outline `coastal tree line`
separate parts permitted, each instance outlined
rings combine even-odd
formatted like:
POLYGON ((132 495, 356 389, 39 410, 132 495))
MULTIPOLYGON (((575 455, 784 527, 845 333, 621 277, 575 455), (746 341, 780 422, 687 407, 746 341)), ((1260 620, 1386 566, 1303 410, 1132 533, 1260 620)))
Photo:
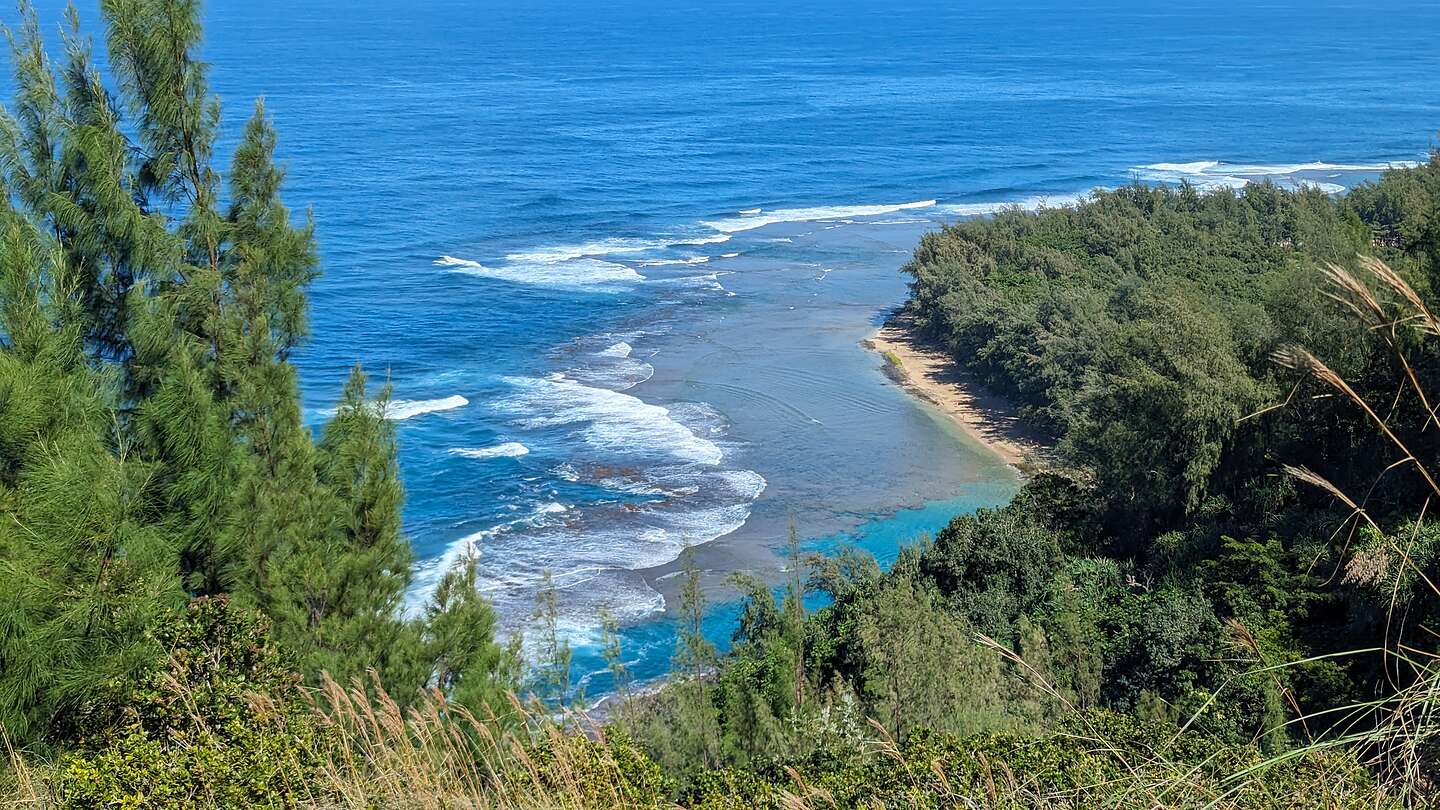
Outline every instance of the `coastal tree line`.
MULTIPOLYGON (((1440 153, 1421 166, 1397 168, 1337 199, 1315 188, 1256 184, 1237 191, 1135 186, 1099 192, 1072 208, 1004 212, 925 235, 910 262, 911 298, 900 315, 981 383, 1012 398, 1030 421, 1059 437, 1054 454, 1008 506, 959 517, 904 552, 888 572, 860 552, 810 559, 807 589, 827 599, 796 631, 768 589, 755 590, 704 701, 681 692, 638 704, 629 720, 637 740, 658 739, 678 718, 699 712, 717 729, 711 751, 658 749, 669 770, 688 774, 699 796, 715 787, 711 761, 729 765, 721 780, 763 805, 792 768, 861 806, 870 794, 842 776, 864 766, 851 747, 812 748, 844 710, 876 720, 902 739, 939 734, 973 758, 994 755, 981 741, 1005 740, 1014 762, 1033 746, 1080 740, 1146 761, 1158 750, 1220 780, 1244 758, 1295 765, 1322 750, 1351 750, 1361 771, 1269 771, 1278 781, 1237 784, 1213 794, 1193 782, 1185 788, 1224 806, 1346 806, 1356 778, 1372 778, 1420 804, 1433 799, 1440 741, 1432 716, 1440 647, 1440 546, 1432 520, 1440 449, 1440 343, 1433 303, 1440 278, 1440 153)), ((1077 807, 1114 801, 1105 789, 1085 791, 1070 769, 1105 769, 1073 751, 1047 763, 1042 782, 1071 784, 1077 807)))
MULTIPOLYGON (((904 551, 888 571, 858 550, 815 558, 792 534, 783 583, 734 580, 745 600, 730 652, 720 655, 697 628, 705 606, 697 572, 686 564, 674 676, 657 690, 629 684, 612 622, 605 650, 621 689, 599 725, 566 714, 574 692, 567 645, 551 631, 529 676, 462 560, 419 610, 404 610, 412 569, 386 393, 357 368, 324 425, 305 424, 291 354, 308 337, 306 289, 319 273, 313 227, 283 205, 274 126, 258 104, 227 167, 214 158, 221 116, 200 58, 200 7, 192 0, 101 0, 106 73, 71 10, 54 59, 29 7, 11 38, 16 91, 0 126, 0 716, 7 756, 0 787, 37 806, 902 807, 1416 806, 1436 789, 1434 695, 1440 542, 1426 515, 1435 482, 1440 324, 1430 313, 1440 270, 1440 156, 1339 197, 1266 185, 1207 193, 1132 185, 1062 209, 1005 212, 926 235, 906 269, 914 281, 906 316, 973 374, 1060 438, 1056 459, 1005 508, 960 517, 904 551)), ((553 594, 541 593, 536 615, 553 626, 553 594)))

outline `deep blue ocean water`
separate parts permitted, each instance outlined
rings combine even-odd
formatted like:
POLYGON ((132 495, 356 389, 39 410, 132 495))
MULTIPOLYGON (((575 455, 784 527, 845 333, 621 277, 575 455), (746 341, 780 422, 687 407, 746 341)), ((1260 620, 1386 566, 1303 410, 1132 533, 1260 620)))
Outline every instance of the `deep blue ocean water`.
MULTIPOLYGON (((772 573, 790 520, 813 547, 855 540, 884 558, 955 513, 1005 502, 1018 477, 890 383, 859 343, 906 294, 899 268, 924 230, 1005 204, 1062 204, 1093 188, 1137 180, 1237 186, 1256 179, 1315 183, 1335 192, 1395 161, 1423 159, 1440 124, 1440 4, 1433 2, 1154 2, 778 0, 527 2, 213 0, 207 5, 208 57, 232 138, 262 94, 280 132, 291 205, 314 210, 326 275, 312 289, 314 340, 299 356, 307 408, 318 421, 355 361, 394 385, 410 534, 421 562, 417 599, 443 561, 478 552, 487 591, 512 629, 526 624, 542 571, 553 572, 582 675, 598 667, 592 645, 601 609, 620 616, 631 670, 642 680, 665 672, 674 638, 662 611, 680 549, 692 543, 713 587, 732 569, 772 573)), ((717 641, 727 637, 734 606, 720 604, 710 622, 717 641)), ((38 3, 43 18, 58 21, 59 2, 38 3)))

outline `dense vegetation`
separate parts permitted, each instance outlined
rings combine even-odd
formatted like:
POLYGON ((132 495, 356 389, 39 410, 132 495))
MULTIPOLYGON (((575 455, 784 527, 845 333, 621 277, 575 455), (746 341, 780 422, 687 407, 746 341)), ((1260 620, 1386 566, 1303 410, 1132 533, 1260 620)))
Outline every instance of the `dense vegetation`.
POLYGON ((1427 305, 1440 285, 1440 157, 1339 199, 1259 185, 1238 193, 1126 187, 1071 209, 1008 213, 927 236, 909 266, 914 294, 905 316, 1060 437, 1059 462, 1004 509, 958 518, 883 570, 860 552, 810 559, 793 539, 784 585, 737 579, 747 598, 731 651, 721 657, 698 630, 704 601, 695 570, 687 571, 674 678, 658 692, 634 693, 609 632, 619 691, 600 728, 557 711, 570 690, 569 651, 554 631, 554 591, 538 598, 541 660, 527 680, 465 564, 446 575, 423 610, 402 611, 412 571, 385 392, 374 398, 358 368, 316 436, 302 419, 291 352, 306 338, 306 288, 318 272, 313 233, 282 205, 273 127, 258 105, 224 174, 214 158, 220 108, 206 86, 196 3, 183 0, 102 0, 110 75, 102 75, 72 13, 64 29, 64 59, 51 63, 33 13, 12 37, 17 93, 0 127, 0 727, 10 756, 0 789, 38 806, 99 806, 890 807, 1400 806, 1423 803, 1436 780, 1437 532, 1423 514, 1436 487, 1436 319, 1427 305))
MULTIPOLYGON (((795 583, 778 606, 766 588, 753 589, 731 653, 710 680, 698 675, 637 708, 630 725, 672 768, 706 784, 705 767, 774 768, 805 762, 837 712, 849 706, 899 737, 938 732, 962 739, 995 732, 1050 739, 1094 710, 1199 736, 1236 757, 1248 750, 1287 763, 1343 743, 1381 779, 1416 796, 1434 790, 1440 743, 1433 721, 1440 600, 1440 532, 1424 515, 1437 489, 1437 320, 1428 305, 1440 283, 1439 154, 1426 165, 1394 170, 1343 199, 1264 185, 1214 193, 1137 186, 1101 193, 1075 207, 968 221, 926 236, 908 267, 913 295, 901 317, 953 352, 956 361, 1059 436, 1056 462, 1002 509, 957 518, 883 573, 861 554, 813 561, 808 586, 831 600, 811 617, 799 617, 795 583), (686 725, 715 729, 705 744, 681 745, 663 733, 679 717, 698 717, 686 725)), ((1226 801, 1245 802, 1247 789, 1233 784, 1226 801)), ((1108 734, 1080 736, 1123 750, 1108 734)), ((1286 801, 1341 802, 1318 794, 1286 801)))
POLYGON ((411 575, 411 550, 401 528, 394 431, 357 368, 317 442, 303 423, 290 353, 306 337, 306 287, 318 273, 312 228, 295 224, 278 196, 284 173, 272 161, 277 135, 258 104, 223 180, 213 158, 220 109, 193 54, 201 37, 195 3, 104 1, 112 91, 72 17, 63 30, 65 59, 51 63, 33 13, 12 37, 17 95, 0 122, 0 166, 6 191, 0 210, 0 680, 0 721, 10 742, 36 750, 120 744, 135 720, 123 711, 107 724, 95 721, 129 704, 125 693, 168 666, 164 630, 192 600, 218 596, 268 618, 269 634, 312 684, 325 672, 344 681, 372 669, 401 696, 438 686, 469 705, 500 699, 514 674, 510 653, 494 641, 494 617, 462 567, 451 574, 421 617, 399 612, 411 575))

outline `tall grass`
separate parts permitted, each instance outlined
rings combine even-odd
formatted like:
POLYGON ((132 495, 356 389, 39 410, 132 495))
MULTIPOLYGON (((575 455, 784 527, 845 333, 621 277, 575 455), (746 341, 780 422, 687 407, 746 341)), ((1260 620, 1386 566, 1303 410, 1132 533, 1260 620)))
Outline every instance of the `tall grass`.
POLYGON ((582 714, 554 714, 538 703, 525 703, 512 695, 506 712, 487 711, 482 717, 435 694, 404 710, 378 684, 343 687, 326 677, 318 694, 317 711, 324 724, 336 733, 342 755, 330 758, 323 768, 317 793, 326 798, 318 804, 348 808, 397 807, 436 807, 517 810, 528 808, 610 808, 654 805, 659 770, 647 770, 631 748, 611 744, 606 730, 582 714))
MULTIPOLYGON (((458 810, 608 810, 675 807, 653 764, 607 738, 607 731, 580 715, 555 716, 543 707, 512 699, 506 710, 478 716, 435 695, 410 708, 402 708, 376 684, 355 683, 346 688, 328 679, 314 692, 316 717, 331 733, 324 763, 311 781, 284 804, 314 810, 368 810, 375 808, 454 808, 458 810)), ((869 808, 1019 808, 1140 810, 1154 808, 1259 808, 1299 805, 1291 795, 1273 790, 1263 773, 1281 761, 1263 763, 1235 780, 1214 779, 1215 762, 1178 762, 1162 746, 1148 751, 1112 738, 1104 727, 1090 726, 1061 735, 1076 750, 1121 766, 1103 769, 1106 777, 1070 787, 1047 782, 980 748, 958 754, 979 766, 981 778, 954 782, 955 754, 918 759, 873 720, 870 734, 860 744, 870 759, 891 772, 879 797, 858 806, 869 808)), ((1353 761, 1319 748, 1293 754, 1303 758, 1315 788, 1304 807, 1399 807, 1385 792, 1357 793, 1353 761)), ((811 783, 799 770, 786 767, 764 805, 792 810, 833 810, 856 806, 833 784, 811 783)), ((27 760, 7 747, 12 795, 0 807, 47 808, 56 806, 47 786, 48 767, 27 760)), ((1028 671, 1037 687, 1063 702, 1064 696, 1005 646, 990 642, 995 650, 1028 671)), ((751 807, 746 797, 710 796, 705 809, 751 807)))
MULTIPOLYGON (((1412 578, 1429 599, 1440 600, 1440 588, 1412 555, 1427 513, 1440 492, 1440 470, 1432 459, 1418 455, 1390 423, 1397 408, 1374 404, 1335 371, 1303 347, 1290 347, 1275 354, 1276 363, 1301 371, 1320 384, 1328 396, 1337 396, 1354 405, 1394 449, 1394 458, 1382 475, 1396 469, 1410 469, 1429 489, 1406 536, 1386 531, 1367 509, 1363 500, 1354 497, 1316 471, 1287 465, 1286 474, 1333 497, 1350 511, 1337 533, 1363 526, 1381 542, 1374 550, 1350 555, 1342 576, 1353 582, 1388 582, 1392 607, 1385 635, 1374 648, 1345 654, 1351 656, 1381 656, 1391 692, 1377 699, 1313 715, 1299 714, 1292 724, 1323 724, 1333 731, 1277 758, 1293 757, 1324 748, 1343 748, 1354 753, 1375 772, 1382 790, 1408 804, 1428 806, 1437 799, 1440 746, 1440 658, 1433 650, 1440 637, 1436 629, 1420 627, 1418 631, 1432 641, 1431 649, 1424 649, 1396 633, 1394 616, 1405 579, 1412 578)), ((1359 258, 1360 275, 1333 263, 1325 269, 1332 298, 1353 312, 1386 345, 1402 374, 1395 400, 1408 391, 1426 414, 1422 430, 1440 429, 1435 397, 1421 380, 1405 349, 1407 335, 1427 341, 1440 337, 1440 320, 1399 272, 1374 257, 1359 258)), ((1271 669, 1296 666, 1300 661, 1271 669)))
MULTIPOLYGON (((653 806, 658 783, 646 784, 649 775, 625 747, 609 745, 606 730, 578 715, 554 715, 538 704, 527 704, 512 696, 506 711, 477 715, 435 693, 404 709, 376 682, 341 685, 328 677, 313 691, 315 719, 324 731, 319 752, 321 764, 305 785, 287 785, 288 793, 277 801, 283 805, 313 808, 368 810, 372 808, 451 808, 471 810, 574 810, 653 806)), ((0 807, 48 808, 59 804, 50 784, 64 763, 46 763, 18 752, 5 741, 7 771, 0 774, 0 807)), ((259 714, 272 710, 263 696, 257 696, 251 708, 259 714)), ((185 694, 176 694, 177 705, 184 705, 185 694)), ((193 806, 208 806, 201 795, 193 806)))

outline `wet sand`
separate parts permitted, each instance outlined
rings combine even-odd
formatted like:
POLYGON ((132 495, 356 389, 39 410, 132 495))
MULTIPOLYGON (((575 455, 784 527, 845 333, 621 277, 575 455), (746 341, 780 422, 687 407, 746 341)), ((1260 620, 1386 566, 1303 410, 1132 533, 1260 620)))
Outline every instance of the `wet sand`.
POLYGON ((862 344, 886 358, 888 373, 907 390, 936 407, 970 437, 1007 463, 1022 470, 1031 470, 1043 465, 1049 457, 1053 439, 1023 423, 1016 408, 1006 400, 985 390, 939 346, 919 335, 911 322, 902 316, 891 319, 862 344))

